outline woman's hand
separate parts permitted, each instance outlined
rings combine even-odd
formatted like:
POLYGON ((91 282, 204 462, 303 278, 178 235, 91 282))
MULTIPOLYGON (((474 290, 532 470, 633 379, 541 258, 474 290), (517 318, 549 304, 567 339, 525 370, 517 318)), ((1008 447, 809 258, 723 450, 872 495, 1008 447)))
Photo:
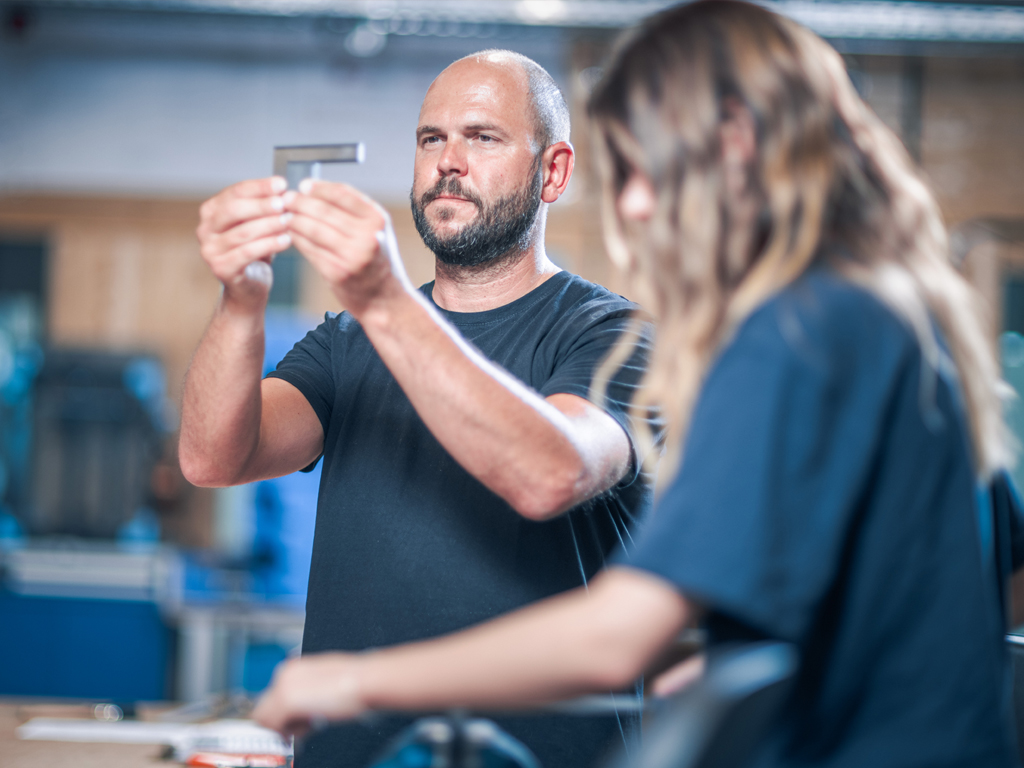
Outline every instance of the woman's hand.
POLYGON ((683 661, 671 667, 657 677, 652 684, 652 692, 655 697, 666 697, 677 693, 693 683, 703 675, 705 664, 705 653, 696 653, 683 661))
POLYGON ((253 712, 254 719, 261 725, 287 735, 303 736, 318 721, 331 721, 353 719, 367 710, 360 698, 359 671, 361 660, 359 656, 339 653, 326 653, 287 660, 277 667, 271 685, 261 698, 253 712))

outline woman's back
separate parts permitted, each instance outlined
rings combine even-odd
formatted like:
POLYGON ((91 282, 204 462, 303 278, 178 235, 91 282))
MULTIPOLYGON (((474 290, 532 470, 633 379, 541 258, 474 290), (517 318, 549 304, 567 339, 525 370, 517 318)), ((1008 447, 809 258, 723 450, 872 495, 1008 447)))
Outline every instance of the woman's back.
POLYGON ((795 691, 781 727, 762 757, 765 765, 1014 765, 1007 716, 1005 660, 991 539, 982 544, 968 434, 951 365, 937 374, 925 365, 914 333, 872 295, 819 266, 766 302, 745 321, 710 370, 694 412, 683 463, 628 562, 673 582, 683 593, 711 607, 706 624, 713 643, 769 637, 796 643, 803 659, 795 691))

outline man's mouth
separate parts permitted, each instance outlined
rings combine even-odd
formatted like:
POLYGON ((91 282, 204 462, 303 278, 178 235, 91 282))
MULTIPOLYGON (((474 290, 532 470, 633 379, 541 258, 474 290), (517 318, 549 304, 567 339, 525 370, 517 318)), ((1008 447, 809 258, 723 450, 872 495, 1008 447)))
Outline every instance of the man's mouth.
POLYGON ((463 189, 457 178, 441 179, 433 188, 425 192, 421 197, 419 203, 421 210, 434 201, 443 201, 467 203, 471 203, 480 210, 483 206, 482 200, 474 194, 463 189))

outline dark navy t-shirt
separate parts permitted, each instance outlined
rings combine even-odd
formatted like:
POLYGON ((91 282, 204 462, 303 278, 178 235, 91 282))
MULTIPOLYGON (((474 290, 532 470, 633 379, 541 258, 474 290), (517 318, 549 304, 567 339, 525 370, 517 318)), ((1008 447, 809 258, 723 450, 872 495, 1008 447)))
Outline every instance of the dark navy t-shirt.
POLYGON ((711 643, 772 638, 794 643, 802 657, 795 690, 774 733, 752 764, 760 766, 1010 766, 1016 764, 1009 726, 1009 678, 991 542, 980 540, 992 506, 978 504, 969 440, 952 365, 927 366, 913 332, 873 295, 819 266, 751 314, 713 364, 696 405, 681 467, 637 538, 637 549, 619 563, 654 573, 706 607, 706 623, 711 643))
MULTIPOLYGON (((360 650, 416 640, 458 630, 559 592, 577 587, 604 565, 605 556, 629 538, 629 527, 649 502, 649 488, 635 469, 613 489, 550 522, 529 522, 464 470, 433 437, 351 314, 332 316, 295 346, 271 375, 291 383, 305 395, 320 419, 326 439, 309 584, 303 651, 360 650)), ((440 312, 485 355, 544 396, 565 392, 586 398, 596 368, 630 322, 634 306, 623 298, 563 271, 512 303, 481 313, 440 312)), ((536 752, 545 766, 590 768, 613 742, 623 738, 616 718, 547 717, 506 718, 499 722, 536 752)), ((299 766, 364 766, 405 721, 390 719, 340 727, 309 739, 299 766)), ((611 384, 605 410, 631 434, 626 413, 645 352, 638 352, 611 384)), ((627 734, 633 724, 624 717, 621 726, 627 734)), ((421 290, 430 298, 432 283, 421 290)))

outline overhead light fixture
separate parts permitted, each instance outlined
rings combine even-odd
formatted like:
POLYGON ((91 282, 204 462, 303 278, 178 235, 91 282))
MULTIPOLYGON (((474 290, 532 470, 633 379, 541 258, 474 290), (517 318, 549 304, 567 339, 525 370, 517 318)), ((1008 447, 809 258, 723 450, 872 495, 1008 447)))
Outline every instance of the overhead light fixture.
POLYGON ((367 58, 375 56, 381 53, 387 44, 387 36, 376 29, 372 22, 360 24, 346 36, 344 43, 346 50, 354 56, 361 58, 367 58))
POLYGON ((516 15, 527 23, 556 23, 564 20, 568 11, 565 0, 519 0, 516 5, 516 15))

